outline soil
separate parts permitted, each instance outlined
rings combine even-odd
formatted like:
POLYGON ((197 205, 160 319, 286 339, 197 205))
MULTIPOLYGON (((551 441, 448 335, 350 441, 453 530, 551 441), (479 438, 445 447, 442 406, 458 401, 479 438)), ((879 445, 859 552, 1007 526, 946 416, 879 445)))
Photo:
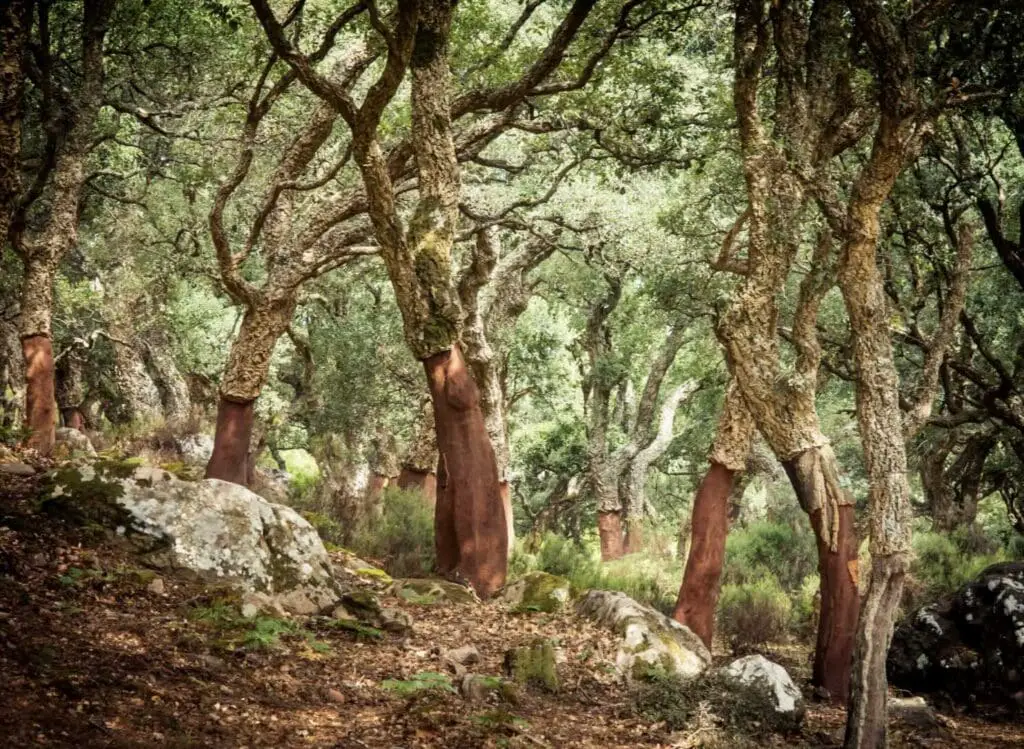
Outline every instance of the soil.
MULTIPOLYGON (((4 697, 0 705, 0 747, 340 747, 344 748, 483 747, 696 747, 700 728, 674 733, 638 717, 628 691, 616 680, 613 636, 570 613, 513 613, 500 603, 422 605, 391 597, 384 602, 413 617, 412 633, 372 637, 332 627, 327 619, 308 620, 300 629, 258 639, 243 631, 247 625, 217 619, 231 607, 218 605, 225 592, 180 576, 142 569, 126 542, 99 529, 76 527, 39 511, 37 479, 0 475, 0 676, 4 697), (476 646, 483 659, 470 668, 476 673, 500 676, 505 652, 540 637, 554 638, 560 649, 558 694, 522 689, 514 702, 472 702, 444 689, 402 696, 381 686, 386 679, 406 680, 421 672, 447 673, 441 653, 470 643, 476 646)), ((894 723, 891 746, 1024 747, 1024 725, 985 722, 978 716, 942 717, 939 731, 894 723)), ((841 709, 811 700, 800 734, 730 736, 717 746, 839 747, 844 717, 841 709)), ((766 655, 786 666, 799 684, 808 683, 811 654, 806 646, 779 646, 766 655)))

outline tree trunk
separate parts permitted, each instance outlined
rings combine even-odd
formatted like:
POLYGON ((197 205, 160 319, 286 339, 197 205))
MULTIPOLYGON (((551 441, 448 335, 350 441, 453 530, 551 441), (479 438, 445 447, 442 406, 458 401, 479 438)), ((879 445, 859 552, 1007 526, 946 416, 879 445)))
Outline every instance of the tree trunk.
POLYGON ((25 364, 26 386, 25 426, 29 431, 27 446, 36 450, 40 455, 47 456, 51 453, 55 439, 55 416, 56 412, 54 368, 52 344, 49 335, 32 335, 22 338, 22 345, 25 364))
POLYGON ((420 490, 430 507, 436 505, 437 477, 436 470, 438 462, 436 437, 433 410, 429 400, 425 399, 413 440, 409 447, 397 480, 397 487, 406 490, 420 490))
POLYGON ((508 554, 510 559, 513 552, 515 537, 514 519, 512 503, 511 486, 507 480, 503 480, 499 482, 499 489, 505 514, 508 554))
POLYGON ((76 407, 65 409, 61 409, 61 415, 64 426, 84 432, 86 425, 84 413, 80 408, 76 407))
POLYGON ((205 478, 214 478, 246 486, 249 482, 249 455, 250 443, 254 422, 254 401, 236 402, 222 396, 219 402, 214 441, 214 449, 206 469, 205 478))
POLYGON ((22 108, 25 77, 23 63, 31 20, 31 9, 34 4, 25 0, 7 0, 0 11, 0 253, 7 242, 11 211, 16 204, 20 191, 20 164, 22 108))
POLYGON ((415 490, 421 492, 429 505, 434 506, 436 502, 437 477, 434 471, 425 472, 406 464, 400 471, 396 484, 398 488, 405 490, 415 490))
POLYGON ((66 353, 56 365, 56 377, 55 390, 57 406, 62 418, 64 426, 76 429, 80 431, 84 430, 85 421, 82 407, 86 399, 86 388, 84 378, 84 369, 87 363, 79 349, 75 348, 66 353))
POLYGON ((826 689, 834 701, 844 702, 848 695, 850 666, 859 611, 858 574, 858 545, 855 532, 853 504, 847 492, 840 487, 835 455, 829 445, 823 445, 803 452, 783 464, 801 506, 809 515, 817 542, 821 608, 811 683, 826 689))
POLYGON ((276 301, 263 300, 246 310, 238 335, 233 343, 221 385, 214 439, 214 449, 206 470, 206 476, 245 485, 251 480, 250 452, 254 423, 254 405, 268 376, 271 357, 278 339, 283 335, 291 320, 295 305, 295 296, 288 296, 276 301))
POLYGON ((625 552, 623 536, 622 519, 622 511, 599 511, 597 516, 600 544, 601 561, 611 561, 621 558, 625 552))
POLYGON ((698 489, 693 506, 690 523, 692 536, 682 582, 673 617, 694 631, 710 649, 712 639, 729 523, 730 500, 740 472, 744 471, 753 440, 754 425, 736 382, 731 380, 726 392, 710 457, 710 466, 698 489))
POLYGON ((435 523, 437 559, 441 571, 456 573, 471 583, 481 597, 489 597, 505 583, 508 559, 507 526, 494 454, 480 407, 477 388, 456 343, 449 351, 436 354, 423 361, 432 397, 439 455, 439 476, 435 523))
POLYGON ((720 587, 726 540, 729 526, 729 498, 737 472, 712 460, 708 470, 698 489, 693 506, 691 523, 692 537, 682 583, 673 616, 676 620, 690 628, 710 649, 712 642, 715 614, 720 587))

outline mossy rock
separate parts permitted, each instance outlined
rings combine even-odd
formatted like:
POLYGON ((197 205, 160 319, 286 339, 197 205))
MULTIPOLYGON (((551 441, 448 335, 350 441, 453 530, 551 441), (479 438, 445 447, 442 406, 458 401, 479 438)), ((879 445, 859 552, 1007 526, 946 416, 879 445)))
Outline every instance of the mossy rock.
POLYGON ((355 570, 355 574, 361 577, 387 584, 391 584, 394 580, 388 573, 381 569, 374 567, 360 567, 355 570))
POLYGON ((553 693, 559 692, 559 684, 555 646, 551 640, 540 638, 529 645, 511 649, 506 653, 504 664, 506 672, 515 682, 528 686, 532 686, 553 693))
POLYGON ((443 603, 466 604, 480 603, 480 600, 472 589, 450 581, 434 579, 414 579, 399 579, 388 589, 388 593, 412 603, 427 605, 443 603))
POLYGON ((562 610, 571 602, 573 595, 571 583, 567 579, 541 571, 534 571, 506 585, 500 594, 500 598, 510 605, 512 612, 544 612, 549 613, 562 610))

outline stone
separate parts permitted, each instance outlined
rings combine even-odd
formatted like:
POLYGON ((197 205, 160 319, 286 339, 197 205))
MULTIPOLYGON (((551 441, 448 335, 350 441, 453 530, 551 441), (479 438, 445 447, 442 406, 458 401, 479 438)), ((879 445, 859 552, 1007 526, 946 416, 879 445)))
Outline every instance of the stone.
POLYGON ((163 579, 159 577, 155 577, 149 584, 147 587, 148 591, 156 595, 164 595, 165 591, 165 584, 163 579))
POLYGON ((641 604, 621 592, 591 590, 581 597, 575 609, 578 613, 613 631, 621 637, 616 659, 617 669, 628 679, 645 676, 653 669, 676 675, 682 678, 692 678, 706 670, 711 665, 711 654, 698 637, 690 629, 650 607, 641 604))
POLYGON ((450 670, 458 676, 464 675, 467 670, 467 666, 473 665, 480 662, 481 658, 478 650, 472 645, 466 645, 461 647, 442 652, 440 656, 441 662, 450 670))
POLYGON ((55 429, 55 444, 64 446, 69 454, 69 457, 78 457, 82 456, 91 457, 95 457, 96 453, 95 449, 87 435, 76 429, 68 427, 63 427, 55 429))
POLYGON ((203 434, 196 434, 183 437, 176 440, 177 449, 184 463, 200 466, 205 466, 209 461, 213 451, 214 443, 213 437, 203 434))
POLYGON ((933 693, 958 705, 970 705, 980 700, 1020 709, 1015 696, 1024 689, 1024 562, 1007 562, 990 566, 951 596, 921 608, 896 628, 888 657, 887 672, 892 685, 917 693, 933 693))
POLYGON ((507 651, 504 660, 505 671, 515 682, 527 686, 533 686, 555 694, 559 689, 556 648, 551 640, 540 638, 529 645, 513 648, 507 651))
POLYGON ((430 579, 414 579, 398 579, 387 589, 388 593, 412 603, 425 605, 441 603, 468 604, 480 603, 480 599, 472 588, 451 581, 430 579))
POLYGON ((17 476, 33 476, 36 472, 35 468, 23 462, 10 462, 0 464, 0 473, 17 476))
POLYGON ((572 597, 571 585, 567 579, 541 571, 534 571, 506 585, 499 594, 499 598, 508 604, 513 611, 522 612, 551 612, 560 611, 568 605, 572 597))
POLYGON ((409 632, 412 628, 412 620, 410 616, 404 612, 396 608, 382 607, 379 612, 377 618, 378 626, 386 631, 398 634, 403 634, 409 632))
POLYGON ((802 694, 783 667, 759 655, 751 655, 735 660, 722 670, 723 675, 744 685, 761 691, 773 706, 776 712, 793 716, 795 723, 802 719, 804 708, 802 694))
POLYGON ((332 577, 330 559, 315 529, 291 508, 267 502, 244 487, 214 479, 193 482, 181 481, 166 471, 148 466, 100 461, 88 466, 59 469, 48 476, 49 493, 44 506, 118 529, 137 541, 152 562, 190 571, 204 579, 229 583, 244 592, 262 593, 277 598, 279 606, 309 615, 333 605, 340 599, 341 589, 332 577))
POLYGON ((467 673, 459 680, 459 691, 466 700, 473 702, 482 702, 494 699, 516 704, 519 699, 519 693, 514 683, 496 676, 467 673))

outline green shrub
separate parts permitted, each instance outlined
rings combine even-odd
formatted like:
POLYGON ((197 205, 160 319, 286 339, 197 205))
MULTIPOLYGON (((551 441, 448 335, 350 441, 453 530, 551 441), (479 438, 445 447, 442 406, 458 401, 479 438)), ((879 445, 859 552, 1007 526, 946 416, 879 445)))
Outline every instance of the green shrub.
POLYGON ((738 585, 723 585, 718 605, 718 629, 726 638, 734 654, 750 652, 762 647, 768 643, 783 640, 788 632, 792 606, 789 598, 774 576, 766 575, 756 580, 738 585))
POLYGON ((1001 553, 974 553, 970 549, 978 549, 977 539, 967 534, 947 534, 931 531, 916 534, 913 540, 914 557, 910 569, 910 576, 903 600, 905 610, 915 609, 928 602, 952 593, 964 584, 974 578, 981 570, 1006 557, 1001 553), (967 544, 968 551, 961 547, 956 541, 967 544))
POLYGON ((729 584, 743 584, 764 577, 766 573, 775 576, 784 590, 795 590, 800 587, 807 575, 815 573, 817 563, 817 555, 815 539, 808 523, 799 530, 788 524, 768 521, 756 521, 743 528, 735 528, 727 537, 723 582, 729 584))
POLYGON ((818 574, 811 574, 806 577, 798 590, 791 596, 792 608, 792 625, 795 633, 804 638, 813 637, 817 629, 820 613, 820 579, 818 574))
POLYGON ((433 510, 424 500, 421 492, 389 488, 383 493, 381 515, 368 520, 353 532, 350 543, 351 549, 360 555, 379 561, 388 572, 397 577, 421 577, 430 575, 434 569, 434 529, 433 510))

